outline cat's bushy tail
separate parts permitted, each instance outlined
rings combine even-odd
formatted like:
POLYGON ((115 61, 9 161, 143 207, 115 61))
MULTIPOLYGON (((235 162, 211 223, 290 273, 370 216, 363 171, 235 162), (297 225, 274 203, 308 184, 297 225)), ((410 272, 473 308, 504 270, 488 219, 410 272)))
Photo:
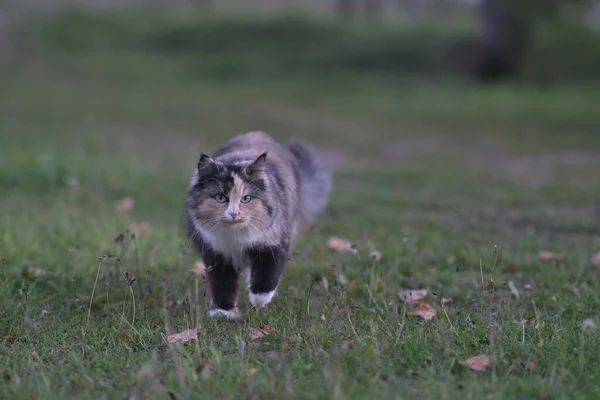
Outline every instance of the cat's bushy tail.
POLYGON ((332 187, 332 174, 324 159, 315 148, 292 137, 286 145, 293 155, 297 162, 299 181, 299 210, 298 214, 299 222, 303 224, 312 224, 315 220, 324 210, 328 202, 332 187))

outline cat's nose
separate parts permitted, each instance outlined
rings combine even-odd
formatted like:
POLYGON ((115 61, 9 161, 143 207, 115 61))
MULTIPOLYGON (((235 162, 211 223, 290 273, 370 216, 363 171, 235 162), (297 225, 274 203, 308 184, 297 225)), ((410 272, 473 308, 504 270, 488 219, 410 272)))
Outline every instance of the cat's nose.
POLYGON ((234 220, 238 215, 239 217, 240 212, 230 211, 229 210, 229 214, 234 220))

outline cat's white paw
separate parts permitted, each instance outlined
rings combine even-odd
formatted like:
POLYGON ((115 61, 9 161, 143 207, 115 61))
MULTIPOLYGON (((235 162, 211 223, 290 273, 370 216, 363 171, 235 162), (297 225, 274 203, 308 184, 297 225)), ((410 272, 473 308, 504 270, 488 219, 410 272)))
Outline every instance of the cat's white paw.
POLYGON ((208 311, 208 313, 210 317, 216 318, 223 317, 221 318, 233 319, 237 319, 241 316, 240 315, 237 308, 235 308, 231 310, 225 310, 218 308, 214 308, 208 311))
POLYGON ((256 293, 249 292, 249 297, 250 303, 254 306, 258 308, 261 308, 265 306, 269 303, 270 303, 275 294, 277 290, 277 288, 272 291, 264 293, 256 293))

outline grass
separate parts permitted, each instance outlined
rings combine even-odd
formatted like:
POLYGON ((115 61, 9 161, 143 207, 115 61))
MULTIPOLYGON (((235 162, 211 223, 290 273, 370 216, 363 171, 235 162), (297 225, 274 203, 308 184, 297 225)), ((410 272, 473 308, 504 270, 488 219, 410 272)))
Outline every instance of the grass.
POLYGON ((226 79, 190 73, 187 57, 164 57, 149 50, 68 53, 19 47, 0 73, 0 327, 0 398, 283 398, 598 398, 599 331, 583 331, 582 324, 588 317, 598 322, 600 272, 591 259, 600 249, 599 212, 600 178, 598 92, 594 85, 565 85, 541 88, 524 85, 479 87, 450 80, 431 82, 371 77, 349 72, 333 78, 316 75, 226 79), (191 271, 197 258, 180 229, 186 185, 200 151, 210 151, 232 134, 261 128, 282 139, 294 134, 343 156, 329 210, 314 228, 299 237, 276 301, 264 310, 252 310, 243 291, 240 306, 247 317, 235 323, 207 319, 206 282, 191 271), (398 290, 428 289, 428 303, 438 311, 431 321, 408 314, 416 308, 398 300, 398 290), (359 254, 328 252, 327 241, 333 235, 355 242, 359 254), (489 354, 493 366, 485 372, 474 372, 460 363, 477 354, 489 354), (163 336, 197 327, 198 339, 169 347, 163 336), (249 330, 265 324, 276 332, 252 341, 249 330), (135 199, 135 209, 125 214, 115 206, 127 195, 135 199), (130 223, 147 221, 153 230, 131 236, 130 223), (540 250, 563 254, 560 260, 539 260, 540 250), (372 249, 383 253, 379 261, 368 258, 372 249), (454 298, 442 308, 440 298, 454 298), (136 277, 129 285, 123 273, 136 277))

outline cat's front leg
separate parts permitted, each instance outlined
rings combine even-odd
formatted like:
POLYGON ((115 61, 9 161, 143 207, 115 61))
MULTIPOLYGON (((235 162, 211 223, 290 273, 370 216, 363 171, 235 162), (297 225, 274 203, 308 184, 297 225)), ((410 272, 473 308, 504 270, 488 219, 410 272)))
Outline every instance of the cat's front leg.
POLYGON ((276 293, 288 254, 288 246, 267 246, 253 249, 247 253, 250 260, 251 267, 249 279, 249 299, 252 305, 258 308, 263 307, 270 303, 276 293))
POLYGON ((209 311, 209 316, 214 317, 239 318, 239 313, 237 307, 238 273, 231 261, 227 260, 223 257, 210 252, 204 255, 205 264, 207 265, 207 274, 212 294, 212 307, 209 311))

